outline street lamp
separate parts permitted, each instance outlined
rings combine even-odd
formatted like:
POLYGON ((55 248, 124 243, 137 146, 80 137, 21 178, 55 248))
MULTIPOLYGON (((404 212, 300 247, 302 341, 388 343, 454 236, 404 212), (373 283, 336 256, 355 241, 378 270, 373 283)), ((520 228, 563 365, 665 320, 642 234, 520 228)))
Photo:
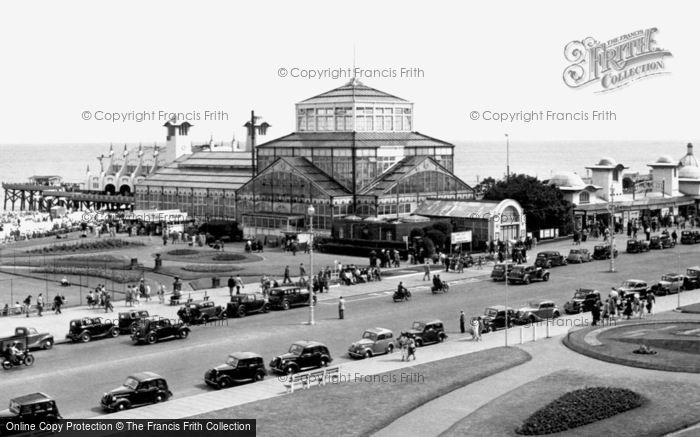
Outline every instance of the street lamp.
POLYGON ((507 168, 506 181, 509 182, 510 173, 509 160, 509 134, 506 133, 505 135, 507 144, 507 168))
POLYGON ((504 328, 505 336, 505 347, 508 347, 508 327, 509 323, 508 300, 508 264, 506 261, 505 266, 505 304, 505 330, 504 328))
POLYGON ((309 290, 310 294, 309 301, 309 320, 308 325, 315 325, 314 312, 313 291, 313 244, 313 217, 315 213, 315 208, 311 204, 307 210, 309 218, 309 230, 310 234, 309 239, 310 269, 309 273, 309 290))
POLYGON ((615 249, 615 231, 613 223, 614 221, 614 204, 613 197, 615 194, 613 189, 611 189, 608 204, 608 208, 610 215, 609 223, 608 227, 610 234, 611 238, 610 245, 610 268, 609 272, 614 273, 615 271, 614 261, 615 255, 614 251, 615 249))

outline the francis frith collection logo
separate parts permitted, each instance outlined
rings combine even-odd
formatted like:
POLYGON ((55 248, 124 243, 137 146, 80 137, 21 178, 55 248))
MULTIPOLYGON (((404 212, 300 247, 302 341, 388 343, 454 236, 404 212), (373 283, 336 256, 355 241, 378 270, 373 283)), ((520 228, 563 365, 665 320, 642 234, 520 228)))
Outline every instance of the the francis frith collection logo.
POLYGON ((658 28, 651 28, 622 35, 604 42, 598 41, 591 37, 570 42, 565 48, 565 59, 572 63, 564 70, 563 79, 566 85, 572 88, 579 88, 589 85, 596 85, 600 88, 595 92, 605 92, 620 88, 640 79, 655 75, 667 73, 664 57, 672 57, 672 53, 658 46, 654 38, 658 28))

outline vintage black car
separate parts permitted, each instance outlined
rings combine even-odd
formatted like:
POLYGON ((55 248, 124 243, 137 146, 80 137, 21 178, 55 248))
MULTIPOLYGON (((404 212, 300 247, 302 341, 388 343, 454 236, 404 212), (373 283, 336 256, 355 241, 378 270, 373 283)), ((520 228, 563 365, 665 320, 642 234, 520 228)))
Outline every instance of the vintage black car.
POLYGON ((663 249, 670 248, 674 248, 676 244, 669 235, 661 235, 660 240, 662 250, 663 249))
POLYGON ((573 298, 565 303, 564 308, 565 313, 572 314, 591 311, 594 305, 599 304, 601 300, 600 292, 592 289, 579 289, 575 291, 573 298))
POLYGON ((287 310, 294 306, 309 305, 310 292, 306 287, 294 286, 284 286, 280 287, 271 288, 269 295, 269 303, 271 308, 287 310))
POLYGON ((144 319, 139 322, 138 328, 131 338, 135 343, 142 343, 153 344, 160 340, 173 337, 183 339, 187 338, 191 330, 182 322, 173 323, 170 319, 164 318, 152 318, 150 319, 144 319))
MULTIPOLYGON (((482 332, 490 332, 499 329, 503 329, 506 325, 506 307, 501 305, 497 305, 486 308, 483 315, 481 316, 483 325, 482 332)), ((513 326, 517 317, 517 313, 513 308, 507 307, 508 325, 509 328, 513 326)))
POLYGON ((118 324, 119 330, 121 334, 126 334, 124 333, 132 334, 135 332, 138 326, 138 322, 142 319, 149 317, 149 312, 145 310, 139 310, 137 311, 123 312, 119 312, 118 317, 118 324))
POLYGON ((8 426, 10 424, 17 426, 24 424, 30 424, 37 425, 41 423, 55 423, 60 422, 62 418, 57 407, 55 400, 50 396, 42 392, 38 392, 17 397, 10 400, 8 409, 0 410, 0 435, 9 435, 8 426))
POLYGON ((86 317, 84 318, 71 320, 69 326, 69 332, 65 337, 74 342, 80 341, 85 343, 90 342, 93 338, 112 337, 117 337, 121 334, 118 326, 113 324, 112 320, 106 319, 102 319, 101 317, 91 318, 86 317))
POLYGON ((558 266, 567 265, 567 259, 560 252, 556 251, 544 251, 538 253, 534 265, 536 266, 546 268, 548 269, 554 266, 558 266))
POLYGON ((236 352, 229 355, 225 364, 219 365, 205 372, 204 379, 207 384, 218 389, 228 388, 234 384, 247 381, 259 381, 263 379, 267 373, 264 364, 263 359, 260 355, 250 352, 236 352))
POLYGON ((443 322, 439 320, 428 321, 430 322, 418 321, 413 322, 411 329, 406 332, 413 337, 417 347, 427 344, 435 343, 444 341, 447 337, 444 327, 443 322))
POLYGON ((559 309, 553 301, 549 300, 542 300, 540 301, 535 301, 529 302, 527 306, 519 308, 516 314, 516 319, 513 323, 520 324, 531 324, 541 322, 546 320, 558 318, 561 314, 559 309))
POLYGON ((491 275, 491 278, 495 281, 504 281, 506 278, 508 272, 509 274, 515 264, 516 263, 510 262, 506 262, 502 263, 498 263, 494 265, 491 275))
POLYGON ((232 317, 244 317, 249 314, 254 313, 267 313, 270 309, 270 305, 267 298, 262 293, 247 293, 243 294, 235 294, 231 296, 230 301, 227 305, 226 312, 227 316, 232 317))
POLYGON ((224 309, 221 305, 216 305, 213 301, 205 300, 201 301, 189 302, 178 310, 177 315, 185 324, 199 324, 206 323, 211 320, 218 320, 226 317, 226 313, 224 309))
POLYGON ((691 231, 685 230, 681 232, 681 239, 680 237, 681 244, 694 244, 700 242, 700 231, 691 231))
POLYGON ((121 386, 110 391, 104 394, 101 400, 101 406, 106 411, 121 411, 132 407, 162 402, 167 401, 172 395, 164 378, 157 374, 152 372, 141 372, 129 376, 121 386))
POLYGON ((684 287, 686 290, 690 290, 700 288, 700 266, 688 267, 685 274, 686 278, 684 287))
POLYGON ((508 275, 508 281, 512 284, 518 283, 523 284, 528 284, 532 281, 538 280, 545 281, 549 281, 549 271, 541 267, 516 265, 508 275))
POLYGON ((627 241, 626 252, 629 253, 639 253, 649 251, 650 246, 648 241, 631 239, 627 241))
POLYGON ((314 341, 297 341, 291 345, 288 352, 282 355, 275 357, 270 363, 271 370, 276 373, 292 374, 305 369, 323 367, 327 366, 332 360, 329 350, 324 344, 314 341))
POLYGON ((595 260, 599 260, 610 259, 611 255, 617 258, 618 254, 617 247, 612 250, 610 245, 596 245, 593 252, 592 257, 595 260))
POLYGON ((669 273, 662 275, 661 280, 657 283, 651 286, 651 290, 656 296, 663 295, 674 294, 679 293, 685 290, 686 280, 686 276, 675 273, 669 273))

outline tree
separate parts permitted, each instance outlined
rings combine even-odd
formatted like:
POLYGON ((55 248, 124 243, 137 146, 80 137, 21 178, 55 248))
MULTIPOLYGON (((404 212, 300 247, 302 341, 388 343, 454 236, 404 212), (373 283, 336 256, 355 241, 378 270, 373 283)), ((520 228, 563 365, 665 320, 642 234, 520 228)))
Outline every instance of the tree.
POLYGON ((477 194, 479 195, 483 195, 489 191, 496 185, 497 181, 492 177, 487 177, 478 183, 474 188, 477 194))
POLYGON ((509 181, 498 180, 484 196, 484 200, 502 200, 510 198, 519 202, 526 215, 528 229, 535 229, 563 228, 568 232, 571 228, 571 204, 563 199, 562 193, 555 187, 544 184, 535 177, 521 174, 511 176, 509 181))

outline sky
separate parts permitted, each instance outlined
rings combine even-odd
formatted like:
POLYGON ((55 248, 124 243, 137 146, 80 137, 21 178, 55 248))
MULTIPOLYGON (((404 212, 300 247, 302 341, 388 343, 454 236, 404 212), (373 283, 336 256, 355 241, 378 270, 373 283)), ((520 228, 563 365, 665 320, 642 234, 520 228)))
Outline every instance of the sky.
POLYGON ((422 69, 422 77, 360 77, 363 83, 414 102, 415 130, 445 140, 502 140, 505 133, 520 140, 584 140, 697 139, 697 108, 700 34, 695 30, 696 10, 692 2, 596 1, 577 3, 556 1, 442 2, 406 1, 261 1, 253 2, 209 1, 67 1, 6 2, 0 20, 0 144, 29 143, 87 143, 164 141, 161 111, 220 115, 217 119, 193 121, 192 138, 229 141, 233 137, 244 139, 243 125, 253 109, 271 125, 268 140, 294 131, 294 103, 344 84, 348 79, 289 77, 292 72, 356 67, 401 72, 401 68, 422 69), (650 77, 609 93, 595 93, 592 87, 573 89, 563 84, 563 70, 570 64, 563 55, 567 43, 589 37, 603 41, 646 28, 657 28, 655 43, 673 55, 664 59, 665 74, 650 77), (615 112, 615 121, 500 122, 483 120, 484 112, 548 111, 590 114, 592 110, 615 112), (156 120, 143 122, 96 120, 97 114, 132 113, 156 112, 156 120), (478 111, 480 120, 470 120, 471 111, 478 111), (289 75, 280 77, 282 67, 289 75))

